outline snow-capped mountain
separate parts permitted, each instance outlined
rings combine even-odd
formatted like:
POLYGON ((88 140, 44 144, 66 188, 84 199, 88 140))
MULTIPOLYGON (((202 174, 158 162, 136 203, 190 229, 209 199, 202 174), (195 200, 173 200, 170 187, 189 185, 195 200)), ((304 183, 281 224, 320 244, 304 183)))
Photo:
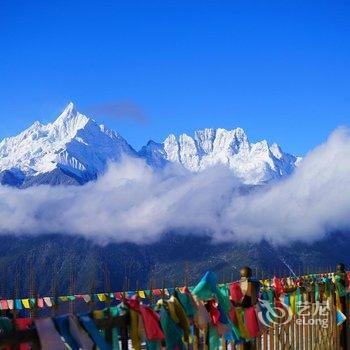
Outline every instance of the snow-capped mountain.
POLYGON ((166 161, 180 164, 192 172, 196 172, 201 171, 211 166, 221 164, 227 166, 234 171, 236 175, 242 179, 246 184, 254 185, 263 183, 289 175, 299 163, 301 158, 285 153, 281 149, 277 144, 269 145, 266 140, 255 143, 250 143, 243 129, 237 128, 233 130, 219 129, 206 129, 195 132, 194 137, 183 134, 177 139, 175 135, 169 135, 162 144, 151 141, 138 152, 145 158, 150 165, 159 166, 163 165, 166 161))
POLYGON ((56 184, 63 183, 82 183, 95 178, 106 169, 107 161, 118 161, 123 153, 133 156, 137 156, 135 150, 118 134, 102 125, 98 125, 95 121, 78 112, 70 102, 60 116, 52 123, 45 125, 36 122, 17 136, 4 139, 0 144, 0 169, 3 183, 18 185, 23 183, 25 186, 42 183, 56 184))
POLYGON ((161 168, 170 163, 180 164, 192 172, 197 172, 218 164, 222 164, 228 167, 247 184, 259 184, 283 177, 291 173, 298 164, 300 158, 283 152, 279 146, 274 144, 270 147, 266 141, 250 143, 244 131, 239 128, 233 130, 217 129, 207 129, 196 131, 194 137, 183 134, 178 138, 171 134, 161 143, 150 141, 138 153, 117 133, 108 129, 77 111, 73 103, 69 103, 60 116, 52 123, 45 125, 36 122, 17 136, 6 138, 0 142, 0 180, 2 184, 14 185, 18 187, 24 187, 36 184, 82 184, 93 179, 105 171, 109 160, 118 162, 123 154, 134 157, 140 157, 145 159, 149 165, 155 168, 161 168))

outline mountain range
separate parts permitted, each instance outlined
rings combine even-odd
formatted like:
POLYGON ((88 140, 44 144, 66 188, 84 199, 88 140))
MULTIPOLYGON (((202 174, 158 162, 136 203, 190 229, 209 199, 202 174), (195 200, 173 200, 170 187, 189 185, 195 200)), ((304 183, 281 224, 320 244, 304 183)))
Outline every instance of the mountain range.
MULTIPOLYGON (((185 270, 188 263, 187 278, 194 284, 207 269, 215 270, 222 281, 237 278, 240 266, 250 265, 258 276, 285 275, 329 270, 339 261, 350 264, 349 254, 350 240, 348 232, 332 232, 323 239, 309 244, 296 242, 286 246, 275 246, 266 241, 255 243, 234 242, 214 243, 206 233, 189 231, 164 232, 158 241, 147 244, 140 244, 117 242, 102 245, 78 235, 56 233, 24 236, 1 231, 0 260, 0 281, 4 287, 1 294, 11 296, 17 287, 19 294, 26 295, 31 284, 29 270, 34 266, 36 277, 36 287, 41 294, 50 293, 54 278, 58 281, 61 293, 67 293, 72 274, 76 275, 75 290, 82 292, 93 290, 106 291, 104 271, 109 270, 112 289, 119 290, 124 287, 125 278, 129 278, 131 282, 130 288, 147 288, 151 278, 155 280, 156 286, 182 284, 186 276, 185 270), (18 273, 21 277, 16 288, 14 277, 18 273)), ((192 172, 199 172, 219 164, 230 169, 248 185, 259 185, 286 177, 300 164, 302 158, 283 152, 277 144, 269 145, 266 140, 251 144, 243 129, 239 128, 233 130, 217 129, 206 129, 195 132, 193 137, 183 134, 178 137, 170 134, 161 144, 151 140, 137 152, 122 136, 78 112, 71 102, 55 121, 46 125, 36 122, 17 136, 6 138, 0 142, 0 183, 21 188, 41 184, 60 185, 81 185, 97 178, 106 171, 109 162, 120 162, 123 155, 143 159, 156 171, 170 164, 177 164, 192 172)))
POLYGON ((245 184, 256 185, 279 179, 291 174, 300 162, 301 158, 284 152, 276 143, 269 145, 266 140, 255 143, 250 143, 246 134, 243 129, 239 128, 228 130, 220 128, 216 129, 209 128, 196 131, 193 137, 183 133, 178 138, 171 133, 161 144, 151 140, 137 152, 119 133, 98 124, 92 119, 78 112, 73 103, 69 103, 55 121, 46 125, 36 122, 17 136, 5 138, 0 143, 0 183, 18 187, 25 187, 42 184, 57 185, 61 184, 72 185, 79 185, 95 179, 104 172, 110 162, 119 162, 123 155, 138 158, 143 158, 154 169, 164 168, 167 164, 175 163, 192 172, 198 172, 219 164, 229 167, 245 184))

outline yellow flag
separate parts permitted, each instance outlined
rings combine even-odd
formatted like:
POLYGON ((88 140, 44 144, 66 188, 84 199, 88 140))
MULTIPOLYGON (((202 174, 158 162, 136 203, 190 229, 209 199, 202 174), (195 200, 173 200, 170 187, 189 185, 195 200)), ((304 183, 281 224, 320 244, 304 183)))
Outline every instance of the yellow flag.
POLYGON ((132 344, 132 348, 136 350, 141 350, 141 341, 139 333, 139 316, 137 312, 131 309, 130 310, 130 336, 132 344))
POLYGON ((138 291, 138 297, 144 299, 146 298, 145 292, 142 290, 140 291, 138 291))
POLYGON ((96 319, 103 319, 104 315, 104 314, 103 310, 97 310, 93 311, 93 317, 96 319))
POLYGON ((29 299, 22 299, 22 303, 24 307, 24 308, 29 309, 30 309, 29 299))
POLYGON ((295 316, 296 306, 296 297, 295 293, 292 293, 290 296, 290 308, 293 316, 294 314, 295 316))
POLYGON ((344 311, 342 310, 342 306, 341 304, 339 294, 337 290, 336 293, 336 306, 337 310, 344 311))
POLYGON ((101 293, 97 294, 99 301, 104 302, 102 301, 106 301, 106 295, 104 293, 101 293))

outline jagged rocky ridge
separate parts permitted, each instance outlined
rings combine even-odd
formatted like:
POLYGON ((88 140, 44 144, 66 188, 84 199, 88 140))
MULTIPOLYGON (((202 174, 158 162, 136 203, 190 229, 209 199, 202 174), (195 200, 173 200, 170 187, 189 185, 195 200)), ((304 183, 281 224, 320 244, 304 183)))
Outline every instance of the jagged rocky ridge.
POLYGON ((233 130, 217 129, 207 129, 196 131, 194 137, 183 134, 177 139, 174 135, 169 135, 162 144, 150 140, 138 153, 122 136, 78 112, 73 103, 69 103, 60 116, 52 123, 46 125, 36 122, 17 136, 6 138, 0 142, 0 182, 11 186, 24 187, 41 184, 82 184, 95 179, 106 170, 108 163, 112 161, 119 162, 123 154, 128 156, 144 158, 152 168, 161 168, 170 163, 176 163, 193 172, 198 172, 215 165, 221 164, 230 168, 245 183, 251 185, 260 184, 289 175, 300 162, 300 158, 283 152, 277 144, 269 146, 266 140, 255 143, 250 143, 243 129, 239 128, 233 130))

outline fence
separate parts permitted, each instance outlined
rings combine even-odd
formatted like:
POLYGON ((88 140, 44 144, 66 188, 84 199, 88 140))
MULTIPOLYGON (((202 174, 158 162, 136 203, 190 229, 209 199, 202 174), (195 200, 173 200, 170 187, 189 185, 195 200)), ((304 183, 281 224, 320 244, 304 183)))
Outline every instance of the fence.
POLYGON ((320 315, 314 316, 316 310, 319 306, 314 302, 310 301, 310 315, 294 315, 288 323, 284 323, 285 319, 281 319, 268 328, 263 329, 260 336, 256 340, 256 350, 296 349, 305 350, 340 350, 340 326, 337 326, 336 319, 336 310, 334 301, 332 296, 327 312, 319 319, 320 315), (327 322, 327 326, 323 328, 321 324, 325 319, 327 322))

